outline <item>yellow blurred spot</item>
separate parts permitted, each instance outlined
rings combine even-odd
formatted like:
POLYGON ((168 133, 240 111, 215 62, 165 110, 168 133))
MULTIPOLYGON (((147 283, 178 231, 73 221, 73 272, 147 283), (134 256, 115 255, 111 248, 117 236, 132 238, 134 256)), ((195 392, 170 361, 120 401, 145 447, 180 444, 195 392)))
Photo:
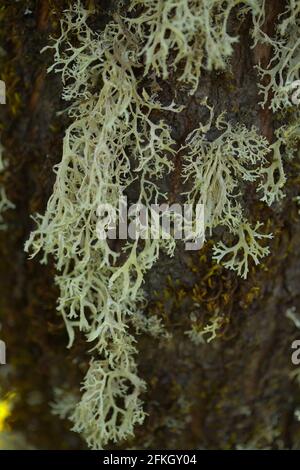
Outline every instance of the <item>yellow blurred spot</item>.
POLYGON ((2 400, 4 401, 0 401, 0 432, 4 431, 6 419, 10 416, 11 409, 9 400, 2 400))
POLYGON ((7 426, 6 422, 7 418, 11 415, 13 401, 16 395, 15 393, 11 392, 6 397, 1 400, 0 401, 0 432, 2 432, 5 430, 7 430, 7 426))

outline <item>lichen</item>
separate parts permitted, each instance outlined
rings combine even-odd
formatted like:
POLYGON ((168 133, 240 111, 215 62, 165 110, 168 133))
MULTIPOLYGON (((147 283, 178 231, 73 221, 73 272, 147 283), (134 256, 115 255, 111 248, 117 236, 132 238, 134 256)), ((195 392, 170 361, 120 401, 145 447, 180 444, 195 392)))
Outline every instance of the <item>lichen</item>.
POLYGON ((262 224, 257 222, 254 228, 251 227, 248 222, 244 221, 235 232, 237 239, 236 243, 232 246, 228 247, 221 241, 217 243, 213 250, 213 258, 222 263, 227 268, 236 271, 242 278, 246 279, 249 269, 249 260, 252 259, 256 265, 259 264, 261 259, 270 253, 269 248, 261 246, 260 241, 264 239, 269 239, 274 236, 271 234, 264 234, 258 231, 262 224))
POLYGON ((299 37, 300 23, 300 12, 299 3, 295 0, 289 0, 284 13, 280 15, 278 24, 276 28, 276 37, 272 38, 258 28, 255 31, 256 41, 272 46, 272 57, 266 69, 259 65, 257 67, 261 80, 259 87, 263 98, 261 104, 265 107, 272 91, 272 96, 269 105, 273 112, 292 107, 291 96, 295 90, 295 84, 300 78, 300 41, 299 37))
MULTIPOLYGON (((300 14, 299 1, 289 0, 284 11, 279 17, 279 21, 276 26, 275 37, 271 37, 261 30, 261 24, 257 23, 254 30, 255 44, 260 43, 271 47, 272 53, 271 58, 267 66, 257 65, 260 80, 259 87, 262 98, 261 104, 263 108, 268 107, 273 113, 277 113, 281 125, 275 131, 276 140, 273 144, 275 156, 271 170, 275 170, 276 161, 276 172, 279 173, 278 181, 271 183, 272 192, 265 199, 269 205, 274 200, 279 200, 283 195, 282 188, 286 180, 283 161, 292 159, 299 154, 300 128, 299 94, 300 88, 300 14)), ((266 185, 270 184, 273 176, 268 172, 266 185)))
POLYGON ((233 124, 227 121, 223 112, 215 119, 213 108, 204 102, 203 104, 208 107, 210 114, 208 121, 205 125, 201 124, 189 135, 183 148, 185 152, 183 174, 186 182, 192 180, 192 187, 187 194, 187 201, 194 206, 196 204, 203 204, 205 209, 205 228, 212 234, 212 229, 220 225, 226 226, 232 231, 239 227, 244 216, 241 201, 243 183, 254 183, 260 179, 267 161, 266 157, 270 151, 267 139, 259 135, 254 126, 249 130, 242 124, 233 124), (209 137, 212 130, 221 134, 213 140, 209 137))
POLYGON ((281 162, 278 158, 279 148, 269 145, 267 139, 260 135, 254 127, 249 130, 246 126, 239 124, 234 125, 226 121, 224 113, 215 118, 213 108, 204 101, 203 103, 209 110, 209 118, 206 124, 202 124, 189 135, 183 148, 185 152, 183 174, 186 182, 192 181, 192 186, 186 195, 188 201, 193 207, 197 204, 204 204, 205 228, 211 237, 213 229, 219 226, 223 226, 238 238, 238 244, 230 248, 220 241, 215 245, 213 258, 220 262, 227 268, 234 270, 245 279, 249 269, 249 257, 253 259, 256 264, 269 253, 269 248, 259 246, 259 241, 264 238, 272 238, 272 235, 264 235, 257 232, 261 224, 257 222, 255 228, 251 228, 250 222, 246 219, 243 203, 247 189, 247 185, 256 185, 256 191, 261 192, 260 199, 270 205, 281 196, 281 188, 285 181, 285 177, 280 166, 281 162), (212 141, 210 136, 212 130, 220 135, 212 141), (271 164, 268 164, 267 156, 271 153, 273 159, 271 164), (281 169, 280 178, 273 176, 281 169))
POLYGON ((277 202, 285 196, 283 189, 286 181, 285 168, 285 163, 299 155, 300 129, 299 95, 300 87, 300 42, 299 38, 300 28, 300 10, 299 3, 295 0, 288 0, 283 12, 279 15, 274 37, 264 32, 262 27, 265 20, 265 16, 256 17, 253 31, 254 45, 261 44, 270 48, 271 52, 271 57, 267 65, 257 64, 259 79, 259 89, 262 99, 260 104, 264 108, 268 108, 274 113, 279 125, 275 131, 272 146, 274 157, 269 169, 265 170, 265 180, 260 187, 265 192, 263 199, 268 205, 277 202))
POLYGON ((102 34, 94 33, 87 24, 90 13, 78 3, 68 10, 61 24, 62 34, 54 43, 55 64, 49 69, 61 73, 64 86, 63 98, 70 102, 68 113, 73 122, 67 130, 64 140, 62 161, 55 168, 56 182, 44 216, 35 216, 37 227, 26 244, 26 250, 31 250, 31 257, 43 250, 42 262, 46 263, 49 254, 53 256, 58 271, 56 282, 60 290, 58 309, 64 319, 69 336, 69 347, 73 344, 76 328, 85 333, 87 341, 94 343, 91 366, 84 381, 84 393, 70 418, 74 423, 74 430, 82 432, 92 448, 100 448, 111 440, 123 439, 132 434, 134 424, 141 423, 144 417, 139 396, 144 387, 136 373, 134 340, 128 331, 129 322, 134 325, 135 315, 143 301, 142 284, 144 276, 157 259, 162 248, 172 255, 175 245, 173 240, 150 239, 142 241, 138 238, 126 244, 121 252, 114 251, 107 240, 100 240, 97 235, 97 209, 101 203, 108 203, 118 211, 120 199, 134 181, 140 187, 136 203, 147 205, 164 198, 156 182, 173 168, 169 155, 173 154, 170 130, 163 121, 153 122, 150 115, 153 110, 175 110, 173 103, 165 108, 144 89, 139 89, 135 72, 141 65, 136 49, 136 43, 130 35, 124 35, 122 23, 109 22, 102 34), (95 384, 102 390, 97 403, 91 400, 95 384), (118 400, 123 397, 123 403, 116 405, 111 386, 118 387, 118 400), (123 414, 125 419, 107 418, 110 410, 123 414), (135 387, 131 399, 127 394, 126 378, 135 387), (79 45, 68 47, 71 36, 77 39, 79 45))
POLYGON ((211 318, 207 324, 200 328, 195 321, 192 320, 191 329, 185 332, 185 333, 193 343, 197 346, 201 344, 209 343, 214 340, 218 337, 218 331, 223 327, 224 320, 220 314, 215 313, 211 318))
MULTIPOLYGON (((47 263, 49 255, 53 258, 57 269, 56 282, 59 288, 58 310, 64 319, 71 348, 79 329, 91 345, 92 358, 82 386, 81 400, 74 407, 68 402, 56 411, 73 421, 73 429, 84 436, 89 446, 96 449, 127 438, 133 434, 135 425, 142 423, 145 418, 141 398, 146 385, 137 372, 134 332, 147 331, 154 336, 168 334, 156 318, 144 320, 142 310, 146 300, 142 288, 146 273, 153 267, 163 249, 170 256, 174 255, 175 243, 174 237, 129 240, 118 249, 108 240, 99 238, 98 206, 109 203, 119 214, 119 200, 134 188, 135 202, 145 206, 165 200, 167 196, 162 190, 160 183, 174 168, 175 143, 169 126, 159 115, 181 112, 182 108, 174 103, 163 105, 148 83, 150 74, 165 80, 174 74, 175 79, 186 84, 189 94, 196 90, 201 70, 224 69, 237 38, 228 33, 229 16, 236 5, 246 5, 254 15, 260 14, 261 1, 173 0, 132 0, 126 18, 117 13, 100 34, 92 30, 88 23, 92 12, 84 9, 79 1, 69 8, 61 21, 61 35, 53 41, 54 63, 48 70, 61 74, 63 85, 63 97, 68 103, 67 112, 71 122, 64 136, 62 161, 55 167, 56 181, 44 215, 34 216, 36 226, 25 246, 31 257, 43 252, 41 263, 47 263)), ((189 136, 183 148, 187 158, 183 176, 193 182, 193 189, 185 198, 192 203, 203 202, 207 211, 206 224, 210 230, 221 224, 240 238, 236 246, 228 249, 221 241, 215 249, 214 257, 246 278, 249 257, 256 263, 269 251, 257 242, 269 236, 258 233, 259 223, 252 230, 245 217, 240 196, 240 184, 258 183, 267 162, 266 157, 270 150, 267 142, 255 129, 225 121, 224 113, 215 119, 215 129, 220 136, 211 141, 207 136, 213 121, 213 111, 211 107, 209 124, 200 124, 189 136), (223 260, 228 254, 232 260, 223 260)), ((207 331, 215 335, 211 325, 207 331)))
POLYGON ((126 23, 130 31, 134 31, 142 41, 143 46, 138 54, 144 57, 144 76, 152 71, 158 76, 166 80, 171 73, 179 69, 177 80, 188 85, 191 94, 196 90, 202 69, 208 71, 225 69, 228 65, 228 59, 232 54, 234 44, 238 42, 238 37, 229 34, 229 18, 234 8, 239 5, 251 12, 254 17, 261 14, 262 2, 254 0, 228 0, 224 3, 217 0, 166 0, 162 2, 150 0, 132 0, 131 5, 131 12, 142 7, 142 14, 135 18, 127 19, 126 23))

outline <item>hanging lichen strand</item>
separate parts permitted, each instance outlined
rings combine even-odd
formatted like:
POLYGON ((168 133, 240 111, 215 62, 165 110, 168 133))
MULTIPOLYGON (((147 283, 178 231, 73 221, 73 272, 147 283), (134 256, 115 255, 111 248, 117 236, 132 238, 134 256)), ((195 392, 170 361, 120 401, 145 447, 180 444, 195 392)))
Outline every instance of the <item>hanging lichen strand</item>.
MULTIPOLYGON (((268 99, 271 96, 269 107, 273 112, 282 112, 281 119, 285 124, 277 129, 276 134, 279 143, 286 148, 286 158, 292 158, 299 152, 300 132, 300 4, 298 0, 289 0, 277 26, 275 37, 271 38, 261 31, 258 25, 255 30, 256 36, 256 40, 271 46, 273 51, 272 57, 266 69, 259 65, 258 68, 259 74, 262 80, 259 85, 262 98, 261 106, 266 108, 268 99)), ((282 170, 279 163, 278 165, 280 176, 279 180, 283 180, 282 170)))
MULTIPOLYGON (((109 203, 119 212, 119 200, 131 186, 138 187, 136 202, 146 206, 166 199, 160 188, 159 180, 173 170, 174 143, 169 126, 162 120, 153 119, 161 111, 180 112, 181 108, 173 103, 163 107, 156 95, 142 84, 144 77, 167 79, 172 75, 185 84, 187 95, 196 91, 201 70, 225 69, 232 51, 232 45, 239 39, 228 34, 228 19, 234 7, 240 5, 240 21, 249 10, 255 19, 256 31, 263 14, 263 1, 176 0, 131 0, 127 17, 116 15, 100 34, 86 24, 92 12, 85 10, 79 2, 68 10, 61 21, 61 36, 54 42, 55 62, 49 69, 61 74, 64 87, 63 98, 69 102, 68 113, 72 122, 65 134, 62 161, 55 167, 56 181, 44 216, 35 216, 37 227, 25 245, 32 257, 42 250, 44 254, 42 262, 46 263, 49 254, 54 258, 57 270, 56 282, 60 290, 58 309, 64 319, 69 336, 69 347, 74 343, 76 328, 85 333, 88 342, 93 344, 93 356, 83 384, 83 394, 78 405, 69 400, 55 409, 58 413, 71 419, 74 430, 82 433, 91 448, 100 449, 111 441, 117 442, 132 435, 136 424, 141 424, 145 417, 140 397, 146 385, 137 375, 135 339, 128 331, 129 324, 137 330, 143 329, 154 335, 165 334, 159 320, 149 322, 142 320, 141 312, 145 302, 142 287, 144 277, 158 258, 161 250, 172 256, 175 246, 174 238, 164 239, 128 240, 121 251, 114 251, 108 240, 100 240, 97 235, 97 209, 100 203, 109 203)), ((259 221, 252 228, 243 211, 242 202, 236 199, 240 181, 256 185, 261 197, 271 203, 272 185, 264 182, 264 175, 273 163, 267 165, 268 143, 254 128, 248 130, 244 125, 227 123, 223 114, 217 117, 215 125, 222 134, 213 142, 208 140, 207 133, 213 124, 214 112, 206 103, 211 113, 209 124, 198 123, 181 150, 185 152, 182 178, 192 181, 192 188, 186 199, 194 204, 202 201, 207 212, 206 225, 210 233, 218 224, 226 227, 238 237, 238 243, 229 249, 221 241, 216 247, 214 256, 242 276, 247 277, 249 256, 257 264, 268 252, 268 247, 260 247, 260 240, 272 236, 259 233, 259 221)))

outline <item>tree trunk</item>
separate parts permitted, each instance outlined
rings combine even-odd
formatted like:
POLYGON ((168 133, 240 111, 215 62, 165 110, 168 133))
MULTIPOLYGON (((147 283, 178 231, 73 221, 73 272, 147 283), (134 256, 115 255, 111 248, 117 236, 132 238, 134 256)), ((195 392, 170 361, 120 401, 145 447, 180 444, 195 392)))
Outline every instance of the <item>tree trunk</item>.
MULTIPOLYGON (((288 308, 300 309, 298 286, 300 282, 299 214, 293 199, 297 194, 298 164, 295 160, 286 164, 287 181, 285 199, 269 208, 256 200, 254 194, 247 195, 248 210, 255 220, 261 220, 274 236, 270 243, 271 253, 257 266, 252 266, 246 281, 212 261, 212 240, 208 240, 200 251, 188 252, 179 244, 173 259, 163 255, 149 273, 144 286, 148 300, 146 314, 160 317, 173 338, 156 340, 145 335, 138 336, 138 372, 148 385, 143 397, 145 410, 148 414, 143 425, 137 427, 135 437, 118 446, 122 448, 179 449, 300 448, 300 426, 295 417, 295 412, 300 404, 300 389, 293 374, 297 370, 291 361, 291 343, 300 336, 297 327, 285 316, 288 308), (191 316, 196 316, 205 326, 216 312, 220 313, 223 325, 217 338, 208 343, 195 345, 185 333, 191 328, 191 316)), ((67 349, 67 337, 62 319, 56 311, 57 288, 54 283, 55 269, 50 259, 47 265, 41 265, 37 259, 29 260, 23 246, 35 225, 30 216, 36 212, 43 213, 52 191, 55 178, 53 167, 61 158, 63 136, 69 122, 66 115, 56 113, 66 107, 61 98, 62 87, 60 76, 46 71, 53 62, 52 51, 39 52, 49 43, 49 36, 59 33, 59 18, 68 3, 63 1, 26 1, 12 2, 4 0, 0 10, 0 79, 5 81, 7 89, 7 104, 0 107, 1 139, 9 166, 1 178, 9 199, 16 207, 5 212, 6 230, 0 232, 0 300, 1 337, 7 345, 7 365, 0 367, 0 384, 3 398, 7 392, 14 392, 13 407, 5 427, 24 438, 19 447, 32 446, 37 449, 74 449, 87 447, 78 435, 70 431, 70 423, 52 414, 49 404, 54 400, 53 391, 66 381, 77 390, 86 370, 89 359, 83 336, 71 349, 67 349)), ((177 99, 187 107, 179 114, 166 113, 179 149, 187 136, 204 117, 200 102, 206 95, 218 112, 226 111, 228 119, 256 126, 271 143, 274 139, 275 118, 269 110, 262 110, 259 105, 257 63, 268 64, 273 52, 263 44, 251 49, 251 18, 247 16, 242 24, 232 19, 231 28, 240 37, 231 59, 231 70, 201 74, 198 90, 192 97, 180 91, 177 99)), ((168 183, 168 190, 174 201, 179 200, 184 189, 181 178, 182 160, 178 151, 175 161, 175 170, 168 183)), ((273 34, 278 15, 283 11, 285 1, 269 2, 264 29, 269 34, 273 34)), ((116 6, 116 2, 101 2, 94 26, 102 30, 116 6)), ((168 103, 177 84, 171 80, 163 84, 163 95, 168 103)))

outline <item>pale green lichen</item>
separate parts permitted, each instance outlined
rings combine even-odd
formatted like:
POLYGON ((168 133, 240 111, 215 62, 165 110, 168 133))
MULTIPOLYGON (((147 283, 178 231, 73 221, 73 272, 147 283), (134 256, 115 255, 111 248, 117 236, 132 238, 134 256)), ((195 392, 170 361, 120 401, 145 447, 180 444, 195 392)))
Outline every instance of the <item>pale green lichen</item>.
MULTIPOLYGON (((69 10, 62 21, 62 34, 54 44, 55 64, 50 68, 62 74, 65 99, 71 102, 68 112, 73 121, 65 134, 62 161, 55 169, 57 175, 53 193, 48 202, 45 215, 35 217, 38 225, 25 246, 34 256, 43 249, 45 263, 49 254, 55 258, 58 274, 55 280, 60 289, 58 308, 64 319, 69 336, 69 347, 73 344, 76 327, 84 332, 88 342, 94 341, 94 357, 84 382, 84 393, 70 418, 74 423, 74 430, 82 433, 93 448, 100 448, 111 440, 117 441, 132 435, 134 424, 143 422, 144 415, 139 396, 145 385, 136 375, 135 350, 132 337, 128 332, 128 323, 132 324, 143 298, 141 287, 145 273, 157 259, 162 247, 172 256, 175 245, 173 240, 149 239, 141 241, 137 239, 126 244, 122 254, 111 249, 108 240, 100 240, 97 235, 97 209, 100 203, 109 203, 118 211, 119 199, 134 180, 139 188, 137 202, 147 206, 163 197, 157 184, 160 178, 172 169, 172 163, 168 156, 174 153, 169 128, 163 121, 153 122, 150 117, 151 111, 164 109, 157 100, 138 88, 135 72, 141 65, 132 36, 124 35, 123 26, 111 21, 100 35, 95 33, 86 25, 89 13, 78 3, 69 10), (77 46, 68 47, 72 34, 78 40, 77 46), (94 396, 95 386, 99 391, 96 400, 94 396), (128 387, 134 391, 128 396, 128 387)), ((176 111, 172 104, 166 109, 176 111)))
POLYGON ((270 107, 274 112, 283 109, 289 108, 293 106, 291 96, 295 90, 295 82, 299 81, 300 77, 300 10, 299 3, 295 0, 289 0, 284 13, 280 15, 279 22, 276 29, 276 38, 271 38, 257 27, 256 32, 256 41, 270 45, 273 49, 272 57, 266 69, 259 65, 257 67, 262 80, 259 85, 263 98, 262 105, 265 106, 270 96, 270 92, 272 92, 270 107))
POLYGON ((166 329, 162 322, 162 319, 157 317, 157 314, 150 317, 146 317, 142 312, 136 312, 134 323, 136 334, 146 333, 150 335, 155 338, 161 338, 170 339, 172 336, 166 329))
MULTIPOLYGON (((229 16, 236 5, 246 6, 255 16, 260 14, 261 2, 232 0, 221 2, 214 0, 131 0, 127 18, 116 14, 101 33, 94 32, 87 24, 91 12, 84 9, 79 1, 67 10, 61 22, 61 36, 54 42, 55 64, 49 69, 61 74, 63 83, 63 98, 69 102, 68 114, 72 122, 65 134, 62 161, 55 167, 56 181, 44 215, 35 217, 37 227, 26 244, 26 249, 33 256, 42 251, 44 264, 50 254, 54 258, 57 270, 56 282, 60 290, 58 309, 64 319, 69 336, 69 347, 73 344, 78 329, 84 333, 88 342, 93 342, 93 357, 83 383, 81 401, 75 405, 68 400, 56 411, 73 421, 73 429, 81 433, 92 448, 99 449, 111 442, 118 442, 132 435, 136 424, 141 424, 145 417, 140 396, 146 385, 138 376, 135 360, 136 350, 129 325, 138 332, 147 331, 154 336, 166 334, 158 319, 143 319, 142 308, 145 302, 142 286, 145 275, 157 260, 162 249, 170 255, 174 254, 175 242, 174 237, 127 241, 122 251, 114 251, 108 240, 98 238, 98 204, 110 204, 118 215, 119 201, 134 184, 137 196, 135 202, 147 206, 165 199, 158 182, 173 169, 174 144, 169 126, 162 120, 154 120, 153 115, 160 111, 180 112, 181 108, 173 103, 163 107, 150 84, 142 86, 143 76, 155 83, 155 76, 165 79, 175 72, 178 80, 186 84, 190 93, 195 92, 202 67, 208 70, 225 68, 236 38, 228 33, 229 16)), ((212 228, 222 223, 243 239, 242 254, 245 258, 240 260, 240 247, 226 250, 233 257, 229 266, 243 276, 247 274, 249 256, 258 261, 268 250, 258 246, 257 241, 264 237, 244 222, 242 235, 238 225, 244 218, 241 204, 236 202, 240 182, 253 183, 259 178, 269 149, 265 139, 243 125, 227 123, 222 115, 216 119, 216 130, 222 134, 211 143, 206 137, 208 126, 200 125, 186 141, 187 161, 183 176, 194 179, 194 187, 187 200, 195 203, 203 198, 208 212, 207 227, 212 228), (205 183, 208 195, 202 190, 205 183), (206 181, 206 172, 211 175, 206 181)), ((220 244, 215 255, 221 259, 225 248, 220 244)))
POLYGON ((75 408, 78 401, 78 397, 73 393, 69 391, 62 388, 57 387, 53 389, 54 400, 50 404, 53 414, 58 416, 62 419, 66 419, 71 415, 75 408))
POLYGON ((265 171, 265 181, 261 183, 260 187, 264 192, 262 200, 269 205, 282 199, 285 195, 283 189, 286 181, 283 156, 286 160, 294 158, 299 153, 300 133, 300 113, 299 109, 300 77, 300 9, 299 2, 295 0, 289 0, 283 13, 279 16, 279 20, 275 30, 274 39, 261 30, 266 16, 255 17, 255 26, 253 31, 254 45, 261 43, 271 47, 272 55, 268 65, 264 68, 260 63, 257 67, 260 79, 259 88, 262 96, 261 107, 268 106, 274 113, 280 112, 281 118, 285 123, 278 128, 275 132, 276 139, 272 145, 274 156, 270 166, 265 171))
POLYGON ((110 357, 101 361, 92 359, 82 387, 83 393, 81 400, 76 406, 70 418, 74 423, 74 430, 82 434, 91 448, 97 449, 111 441, 116 443, 133 434, 135 425, 143 423, 145 416, 142 406, 140 395, 145 388, 145 383, 136 375, 136 365, 132 354, 136 352, 134 347, 128 345, 128 350, 124 350, 124 344, 120 341, 119 345, 114 344, 114 349, 119 348, 114 359, 115 349, 110 350, 110 357))
POLYGON ((246 184, 255 182, 261 178, 262 172, 267 161, 266 157, 270 151, 268 141, 258 134, 257 130, 253 127, 249 130, 246 126, 239 124, 232 124, 226 121, 224 113, 215 118, 213 108, 205 103, 202 103, 208 107, 210 115, 207 123, 197 128, 187 137, 186 144, 183 148, 185 152, 183 174, 186 181, 192 181, 192 188, 187 194, 187 201, 194 206, 196 203, 204 205, 205 219, 205 227, 211 233, 213 228, 223 225, 234 231, 238 227, 244 217, 241 202, 243 183, 246 191, 246 184), (220 135, 211 141, 208 136, 213 129, 220 135))
POLYGON ((187 194, 187 200, 191 205, 204 204, 205 228, 211 235, 214 228, 221 226, 226 227, 238 240, 237 244, 229 248, 222 242, 218 242, 214 248, 213 257, 227 268, 234 270, 242 277, 246 279, 249 269, 249 257, 258 265, 261 258, 267 255, 270 250, 266 247, 260 247, 260 241, 264 238, 271 238, 273 235, 263 235, 257 231, 261 224, 257 223, 253 230, 243 211, 243 197, 246 193, 249 184, 256 185, 256 191, 261 192, 261 199, 270 204, 277 199, 281 188, 282 179, 276 180, 274 175, 278 168, 277 153, 271 152, 273 159, 271 165, 267 165, 267 157, 273 149, 269 144, 266 138, 260 136, 254 126, 249 130, 246 126, 239 124, 234 125, 226 121, 224 113, 215 118, 213 108, 204 101, 203 104, 209 109, 209 118, 207 123, 194 130, 187 138, 186 145, 182 148, 185 152, 183 174, 186 182, 192 181, 192 187, 187 194), (213 140, 208 139, 209 133, 213 130, 220 135, 213 140))
POLYGON ((278 201, 284 197, 283 188, 286 181, 283 162, 283 156, 287 159, 292 159, 299 153, 300 133, 300 112, 299 108, 300 78, 300 9, 299 2, 295 0, 289 0, 284 11, 279 17, 279 21, 276 27, 275 37, 273 39, 261 30, 263 19, 256 23, 254 30, 255 44, 261 43, 272 47, 272 56, 267 67, 263 68, 260 63, 257 67, 260 79, 259 88, 263 98, 261 103, 262 107, 268 106, 274 113, 280 111, 281 119, 286 122, 275 131, 276 140, 272 145, 274 157, 270 167, 265 172, 265 182, 259 187, 264 190, 263 200, 271 205, 274 201, 278 201))
POLYGON ((199 326, 193 317, 192 318, 191 329, 185 332, 185 333, 194 344, 198 346, 202 344, 209 343, 217 338, 219 330, 223 327, 223 319, 221 315, 216 312, 210 319, 207 324, 203 326, 199 326))
POLYGON ((131 5, 131 10, 141 7, 143 13, 136 18, 127 19, 128 28, 138 34, 144 44, 139 53, 144 57, 145 66, 144 71, 145 76, 152 70, 159 77, 167 79, 173 71, 179 69, 178 80, 189 85, 189 92, 193 93, 197 87, 201 69, 214 70, 225 69, 228 64, 228 59, 232 54, 234 45, 238 40, 238 36, 232 36, 229 32, 229 18, 233 9, 239 5, 251 12, 254 18, 261 13, 262 4, 261 0, 228 0, 224 2, 217 0, 166 0, 162 1, 144 0, 132 0, 131 5))
POLYGON ((286 182, 286 178, 283 166, 281 155, 281 147, 282 143, 281 139, 275 141, 270 147, 272 154, 272 159, 271 164, 261 169, 261 176, 263 177, 257 189, 258 192, 261 193, 261 200, 271 206, 275 202, 277 202, 286 196, 283 191, 283 188, 286 182))
POLYGON ((260 263, 261 259, 270 253, 269 248, 261 246, 261 240, 265 239, 269 239, 273 237, 272 234, 263 234, 257 230, 263 225, 258 221, 253 229, 248 222, 244 221, 237 229, 235 233, 237 240, 233 246, 229 247, 222 242, 221 241, 217 243, 213 250, 213 258, 220 262, 228 269, 236 271, 242 278, 246 279, 249 269, 249 260, 252 259, 256 265, 260 263))

